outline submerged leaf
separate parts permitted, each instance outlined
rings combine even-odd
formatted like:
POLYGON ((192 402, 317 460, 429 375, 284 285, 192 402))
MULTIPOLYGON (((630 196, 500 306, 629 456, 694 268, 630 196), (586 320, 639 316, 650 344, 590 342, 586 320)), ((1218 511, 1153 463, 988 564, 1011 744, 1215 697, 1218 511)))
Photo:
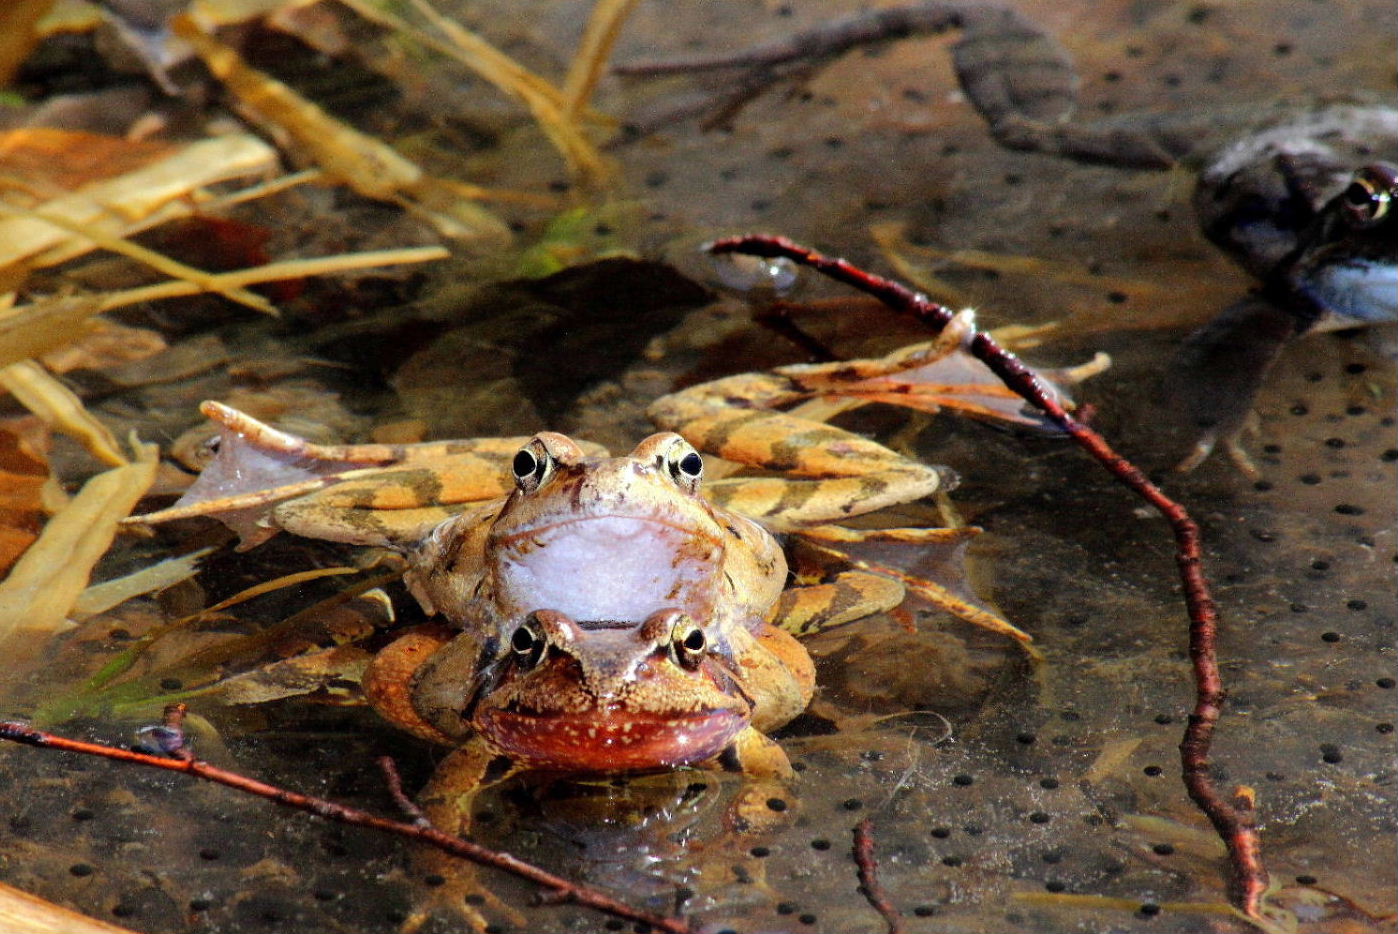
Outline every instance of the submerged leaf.
POLYGON ((374 654, 356 645, 344 645, 293 657, 261 667, 255 670, 223 679, 204 692, 232 704, 256 704, 333 688, 337 682, 357 683, 374 654))
POLYGON ((135 444, 136 460, 93 477, 70 503, 50 520, 37 542, 32 545, 0 585, 0 649, 10 674, 22 673, 53 636, 68 627, 68 614, 87 585, 93 567, 112 542, 118 525, 153 482, 158 462, 156 445, 135 444))

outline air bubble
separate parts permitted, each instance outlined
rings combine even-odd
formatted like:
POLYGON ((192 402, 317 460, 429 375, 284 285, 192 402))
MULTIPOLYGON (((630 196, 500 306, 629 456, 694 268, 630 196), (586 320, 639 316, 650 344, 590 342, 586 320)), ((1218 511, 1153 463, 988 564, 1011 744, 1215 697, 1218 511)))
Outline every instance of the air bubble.
POLYGON ((782 295, 790 291, 798 279, 798 269, 792 261, 784 257, 759 257, 741 254, 719 254, 712 257, 713 268, 718 279, 726 287, 745 293, 771 294, 782 295))

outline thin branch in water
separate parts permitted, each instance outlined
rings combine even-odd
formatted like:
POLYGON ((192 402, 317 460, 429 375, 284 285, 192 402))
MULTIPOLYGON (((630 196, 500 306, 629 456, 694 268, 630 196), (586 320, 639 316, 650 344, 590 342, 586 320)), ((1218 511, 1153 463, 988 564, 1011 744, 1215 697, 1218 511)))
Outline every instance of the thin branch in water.
MULTIPOLYGON (((1183 781, 1192 800, 1208 818, 1227 847, 1231 868, 1230 893, 1237 907, 1250 919, 1263 920, 1263 901, 1269 879, 1263 863, 1251 788, 1241 787, 1227 800, 1216 788, 1210 771, 1209 750, 1225 697, 1217 659, 1218 613, 1204 573, 1200 528, 1182 505, 1170 498, 1127 459, 1114 451, 1103 437, 1066 411, 1031 369, 984 332, 976 332, 967 349, 1018 394, 1036 406, 1115 477, 1161 513, 1170 524, 1176 543, 1176 562, 1190 622, 1189 645, 1196 691, 1195 705, 1180 746, 1183 781)), ((873 275, 841 259, 827 256, 780 236, 744 235, 714 241, 706 248, 713 254, 739 253, 769 258, 785 257, 880 299, 890 308, 911 315, 938 333, 952 320, 954 312, 895 282, 873 275)))
POLYGON ((866 817, 854 829, 853 853, 862 890, 869 903, 886 921, 888 934, 902 934, 902 917, 889 899, 878 878, 871 819, 866 817))
POLYGON ((732 68, 766 69, 796 61, 827 60, 858 46, 907 37, 913 34, 934 34, 963 25, 963 8, 954 3, 946 3, 933 1, 903 7, 869 11, 831 22, 773 41, 735 52, 723 52, 691 58, 625 63, 614 67, 614 72, 621 75, 662 76, 732 68))
POLYGON ((275 786, 217 767, 195 757, 184 741, 182 726, 185 710, 183 703, 169 706, 158 733, 147 732, 146 739, 168 755, 153 755, 112 746, 69 739, 13 721, 0 722, 0 739, 31 746, 79 753, 181 773, 239 790, 285 806, 348 825, 367 827, 422 843, 475 863, 496 868, 544 887, 549 903, 572 902, 670 934, 692 934, 692 929, 683 918, 665 917, 627 905, 598 890, 562 878, 504 852, 495 851, 465 839, 432 828, 391 820, 340 804, 275 786))

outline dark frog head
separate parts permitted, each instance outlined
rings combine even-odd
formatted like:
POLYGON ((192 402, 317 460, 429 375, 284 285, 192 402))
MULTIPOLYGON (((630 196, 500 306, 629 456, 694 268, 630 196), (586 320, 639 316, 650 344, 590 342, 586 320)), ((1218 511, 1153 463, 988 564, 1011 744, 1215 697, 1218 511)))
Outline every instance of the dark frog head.
POLYGON ((1298 333, 1330 314, 1365 322, 1398 319, 1398 294, 1394 278, 1393 164, 1398 158, 1398 110, 1382 107, 1335 106, 1305 115, 1248 136, 1221 151, 1200 176, 1194 204, 1206 235, 1261 281, 1266 296, 1296 316, 1298 333))
POLYGON ((1297 248, 1277 270, 1276 282, 1296 303, 1317 313, 1365 322, 1390 322, 1398 320, 1398 203, 1398 164, 1378 162, 1357 169, 1347 186, 1324 205, 1312 225, 1302 232, 1297 248))

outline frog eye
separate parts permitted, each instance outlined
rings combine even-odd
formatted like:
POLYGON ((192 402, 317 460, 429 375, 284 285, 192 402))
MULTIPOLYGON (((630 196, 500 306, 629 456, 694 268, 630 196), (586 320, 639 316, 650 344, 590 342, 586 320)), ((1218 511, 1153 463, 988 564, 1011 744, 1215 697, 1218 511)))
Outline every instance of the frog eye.
POLYGON ((692 493, 698 490, 703 471, 703 460, 700 454, 687 442, 679 438, 665 455, 664 465, 672 478, 680 487, 692 493))
POLYGON ((1339 198, 1346 222, 1354 229, 1367 229, 1378 225, 1388 217, 1394 199, 1398 192, 1398 168, 1381 163, 1361 167, 1356 171, 1349 184, 1339 198))
POLYGON ((553 470, 554 462, 553 458, 546 448, 538 439, 534 439, 516 454, 512 463, 512 470, 517 486, 523 493, 528 494, 538 489, 553 470))
POLYGON ((510 638, 510 649, 516 660, 527 668, 531 668, 536 665, 542 657, 546 642, 543 637, 530 622, 526 621, 514 630, 510 638))
POLYGON ((707 638, 703 630, 688 617, 681 616, 672 631, 671 642, 671 650, 676 661, 684 668, 694 670, 699 667, 707 646, 707 638))

